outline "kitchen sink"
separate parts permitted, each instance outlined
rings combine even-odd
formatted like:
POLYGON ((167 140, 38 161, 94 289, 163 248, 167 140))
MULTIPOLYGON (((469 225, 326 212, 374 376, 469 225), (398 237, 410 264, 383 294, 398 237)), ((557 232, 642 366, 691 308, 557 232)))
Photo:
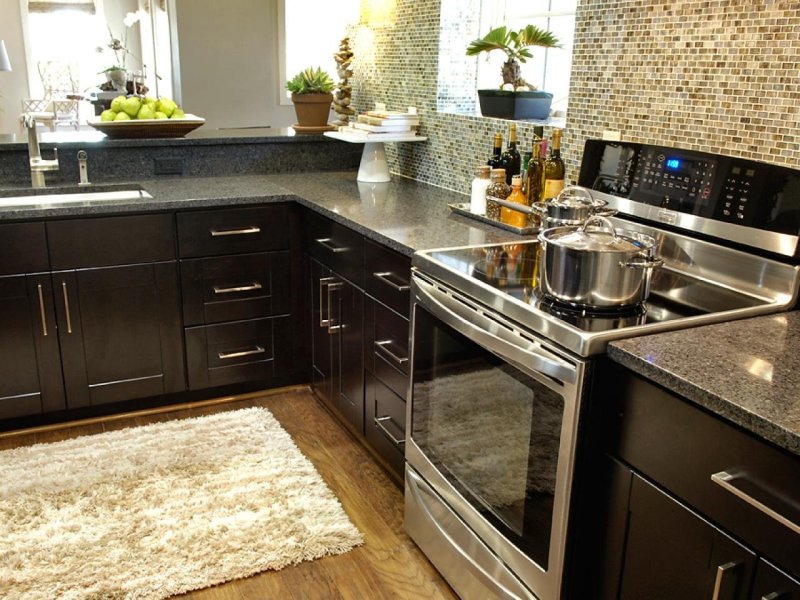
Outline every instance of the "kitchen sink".
POLYGON ((25 188, 0 190, 0 209, 20 207, 49 207, 67 204, 91 204, 142 200, 152 198, 150 194, 139 186, 135 185, 105 185, 103 186, 90 186, 82 187, 76 186, 57 188, 25 188))

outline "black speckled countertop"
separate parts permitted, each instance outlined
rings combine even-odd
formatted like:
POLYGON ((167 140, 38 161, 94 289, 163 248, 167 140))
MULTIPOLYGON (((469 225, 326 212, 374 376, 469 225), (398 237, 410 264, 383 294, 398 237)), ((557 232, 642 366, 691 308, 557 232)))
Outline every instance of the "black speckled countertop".
POLYGON ((609 345, 608 354, 615 361, 701 406, 799 456, 800 452, 800 310, 779 315, 759 317, 613 342, 609 345))
MULTIPOLYGON (((153 197, 134 200, 96 203, 74 203, 0 208, 0 221, 10 221, 118 214, 291 201, 295 201, 313 210, 355 229, 367 237, 409 256, 416 250, 441 247, 500 242, 522 239, 512 233, 451 213, 446 204, 469 201, 467 196, 408 179, 396 178, 385 184, 366 184, 357 182, 355 171, 327 172, 180 178, 138 181, 127 187, 141 187, 153 197)), ((95 187, 97 191, 125 188, 124 184, 117 183, 95 187)), ((7 189, 1 195, 11 193, 7 189)))

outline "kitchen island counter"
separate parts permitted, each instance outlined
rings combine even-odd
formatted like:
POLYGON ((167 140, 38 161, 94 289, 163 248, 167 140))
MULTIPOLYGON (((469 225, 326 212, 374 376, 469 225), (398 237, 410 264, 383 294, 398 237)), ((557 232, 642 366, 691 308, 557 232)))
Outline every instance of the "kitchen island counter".
POLYGON ((800 455, 800 312, 795 311, 612 342, 607 350, 610 358, 646 378, 796 455, 800 455))

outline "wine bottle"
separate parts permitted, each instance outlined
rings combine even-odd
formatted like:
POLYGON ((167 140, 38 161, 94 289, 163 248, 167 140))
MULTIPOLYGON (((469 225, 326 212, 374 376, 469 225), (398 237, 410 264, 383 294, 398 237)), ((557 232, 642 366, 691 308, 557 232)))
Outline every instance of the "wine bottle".
POLYGON ((510 185, 514 175, 520 175, 521 165, 521 157, 517 147, 517 138, 516 125, 512 123, 510 126, 509 139, 509 143, 506 149, 501 156, 501 168, 504 168, 506 172, 506 183, 510 185))
POLYGON ((502 134, 496 132, 494 136, 493 148, 493 152, 491 156, 487 162, 487 164, 491 169, 502 168, 501 162, 502 142, 502 134))
POLYGON ((542 194, 542 200, 546 200, 556 197, 564 187, 565 181, 565 166, 560 154, 561 137, 562 133, 560 129, 554 129, 552 137, 552 143, 549 156, 544 162, 544 174, 543 178, 544 182, 542 194))
POLYGON ((542 200, 544 165, 544 159, 542 156, 542 145, 541 140, 533 142, 533 155, 529 162, 527 174, 526 201, 529 206, 542 200))

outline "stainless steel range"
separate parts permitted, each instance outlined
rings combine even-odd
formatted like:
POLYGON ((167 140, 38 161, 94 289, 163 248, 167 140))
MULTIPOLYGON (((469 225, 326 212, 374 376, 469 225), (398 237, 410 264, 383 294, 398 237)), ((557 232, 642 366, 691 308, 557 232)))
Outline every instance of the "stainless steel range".
POLYGON ((786 310, 795 305, 799 287, 800 171, 715 155, 635 144, 590 140, 586 145, 579 182, 619 212, 611 221, 621 231, 652 238, 663 265, 649 277, 647 302, 617 309, 569 305, 543 294, 539 287, 542 245, 537 241, 425 251, 414 256, 412 274, 412 382, 408 405, 406 449, 406 529, 460 596, 467 598, 537 598, 545 600, 561 598, 573 470, 583 398, 594 360, 612 340, 786 310))

